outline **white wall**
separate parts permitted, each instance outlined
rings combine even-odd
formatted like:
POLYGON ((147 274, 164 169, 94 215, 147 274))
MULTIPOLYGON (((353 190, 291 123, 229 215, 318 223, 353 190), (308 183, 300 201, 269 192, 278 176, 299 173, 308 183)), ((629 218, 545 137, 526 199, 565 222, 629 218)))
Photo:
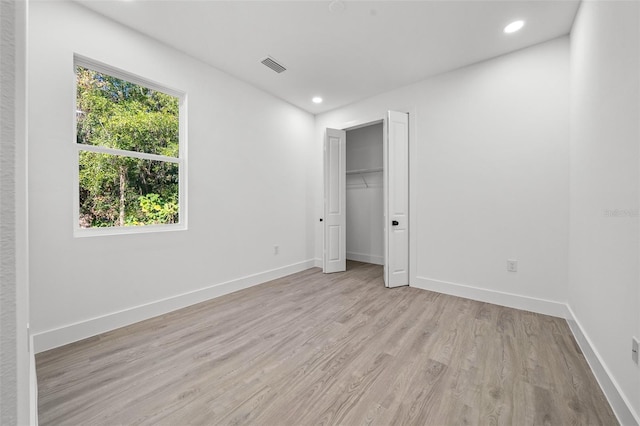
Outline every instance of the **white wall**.
MULTIPOLYGON (((569 39, 564 37, 546 43, 428 79, 417 84, 386 93, 316 117, 316 212, 322 212, 321 159, 322 135, 326 127, 342 127, 383 118, 388 109, 410 112, 411 153, 412 270, 411 285, 522 308, 562 315, 565 311, 568 255, 568 237, 569 39), (506 271, 506 259, 518 259, 519 271, 513 274, 506 271)), ((321 257, 321 226, 316 227, 316 257, 321 257)))
POLYGON ((566 301, 582 332, 638 421, 640 406, 640 370, 630 362, 630 335, 640 336, 638 191, 639 187, 638 22, 640 14, 637 2, 583 2, 571 38, 571 164, 569 158, 569 39, 565 37, 426 80, 316 117, 315 134, 313 117, 197 61, 70 3, 35 3, 31 6, 30 61, 30 221, 31 323, 44 348, 50 347, 277 275, 305 268, 322 254, 322 144, 325 127, 344 128, 381 119, 389 109, 411 112, 412 222, 412 285, 561 316, 566 301), (73 239, 73 60, 75 52, 189 93, 189 231, 73 239), (519 259, 518 273, 506 272, 505 259, 519 259), (272 255, 275 244, 280 245, 280 256, 272 255), (236 285, 213 287, 231 281, 236 285))
POLYGON ((70 2, 33 2, 30 13, 30 145, 29 162, 31 293, 31 322, 38 349, 45 349, 245 286, 312 266, 312 254, 308 249, 309 230, 307 168, 314 123, 313 116, 206 65, 70 2), (188 231, 79 238, 73 238, 74 152, 74 52, 187 93, 188 101, 188 231), (274 244, 279 246, 279 255, 274 255, 274 244))
MULTIPOLYGON (((346 187, 346 252, 347 259, 378 264, 384 264, 383 204, 383 190, 382 171, 359 174, 347 174, 346 187)), ((346 131, 346 171, 383 168, 383 125, 382 122, 352 130, 346 131)))
MULTIPOLYGON (((636 422, 640 422, 640 368, 631 361, 631 336, 640 337, 639 232, 639 156, 640 120, 639 63, 640 43, 638 2, 600 2, 588 1, 582 3, 571 34, 571 203, 569 304, 581 329, 626 401, 635 411, 636 422)), ((631 425, 632 419, 626 418, 626 423, 631 425)))

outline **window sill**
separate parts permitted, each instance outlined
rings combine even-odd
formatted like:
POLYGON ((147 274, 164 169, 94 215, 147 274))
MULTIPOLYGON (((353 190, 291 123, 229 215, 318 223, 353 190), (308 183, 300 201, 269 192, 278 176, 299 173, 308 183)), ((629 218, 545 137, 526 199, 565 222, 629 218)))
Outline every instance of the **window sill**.
POLYGON ((95 228, 74 228, 74 238, 96 237, 103 236, 125 235, 138 234, 155 233, 164 232, 183 231, 187 230, 186 224, 172 224, 168 225, 156 225, 134 226, 115 227, 95 228))

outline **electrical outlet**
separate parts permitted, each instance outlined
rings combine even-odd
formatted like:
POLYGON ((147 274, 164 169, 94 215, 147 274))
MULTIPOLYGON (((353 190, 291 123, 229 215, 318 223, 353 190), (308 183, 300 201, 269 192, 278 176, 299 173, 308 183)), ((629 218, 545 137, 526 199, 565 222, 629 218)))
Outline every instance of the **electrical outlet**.
POLYGON ((632 359, 635 364, 639 364, 639 342, 637 338, 633 337, 632 338, 632 359))
POLYGON ((507 271, 512 272, 517 272, 518 268, 518 261, 516 260, 507 260, 507 271))
POLYGON ((279 254, 279 246, 275 245, 274 248, 274 253, 275 255, 279 254))

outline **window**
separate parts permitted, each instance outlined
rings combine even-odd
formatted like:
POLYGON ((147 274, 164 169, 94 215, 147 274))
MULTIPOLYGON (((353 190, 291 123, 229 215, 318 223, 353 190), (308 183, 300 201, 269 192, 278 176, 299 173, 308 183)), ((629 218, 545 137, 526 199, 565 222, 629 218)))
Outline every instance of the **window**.
POLYGON ((184 148, 181 138, 181 112, 183 96, 173 91, 91 62, 76 59, 76 141, 78 165, 77 185, 76 235, 100 233, 117 233, 185 228, 184 193, 184 148))

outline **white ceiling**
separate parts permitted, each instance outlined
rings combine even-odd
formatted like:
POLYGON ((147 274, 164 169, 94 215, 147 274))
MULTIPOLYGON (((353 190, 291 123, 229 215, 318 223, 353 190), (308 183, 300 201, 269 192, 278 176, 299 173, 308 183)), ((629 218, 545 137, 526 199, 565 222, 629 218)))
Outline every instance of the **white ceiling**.
POLYGON ((475 0, 471 1, 375 1, 343 0, 343 11, 330 12, 330 0, 269 1, 143 0, 124 1, 78 0, 82 4, 102 14, 161 41, 314 114, 336 108, 447 71, 543 42, 569 33, 579 4, 579 0, 529 1, 512 0, 494 1, 475 0), (279 75, 259 62, 268 54, 288 68, 279 75), (509 35, 503 33, 504 25, 521 18, 527 22, 521 31, 509 35), (317 106, 310 101, 313 96, 323 96, 324 102, 317 106))

